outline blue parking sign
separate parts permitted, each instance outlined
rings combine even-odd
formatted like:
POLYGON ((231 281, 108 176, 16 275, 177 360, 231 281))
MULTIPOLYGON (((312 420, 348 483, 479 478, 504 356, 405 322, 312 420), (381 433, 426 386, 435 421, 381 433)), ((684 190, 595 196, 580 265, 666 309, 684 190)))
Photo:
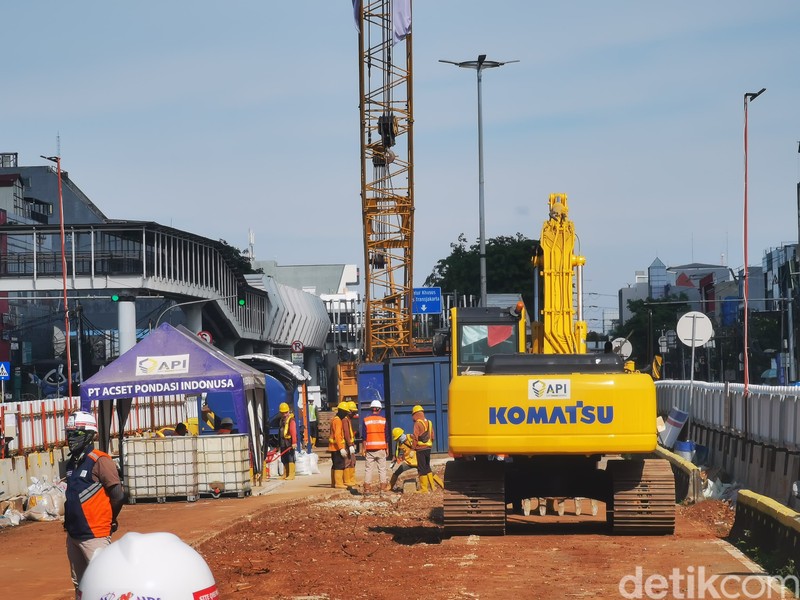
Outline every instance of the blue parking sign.
POLYGON ((441 313, 442 307, 441 287, 424 287, 422 288, 413 288, 412 314, 437 314, 441 313))

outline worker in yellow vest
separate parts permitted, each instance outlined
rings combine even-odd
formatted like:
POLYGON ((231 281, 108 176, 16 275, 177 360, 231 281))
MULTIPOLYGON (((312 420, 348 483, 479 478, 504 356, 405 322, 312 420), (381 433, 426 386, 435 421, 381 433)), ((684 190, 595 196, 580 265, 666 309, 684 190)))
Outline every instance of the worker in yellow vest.
POLYGON ((412 469, 417 469, 417 463, 416 452, 414 451, 410 436, 406 435, 402 428, 397 427, 392 429, 392 438, 396 445, 392 467, 396 467, 389 482, 390 489, 393 490, 401 474, 412 469))
POLYGON ((352 490, 357 489, 356 472, 356 438, 355 433, 358 429, 354 426, 353 421, 357 416, 358 409, 356 403, 352 401, 348 401, 339 404, 341 409, 343 403, 346 411, 346 415, 342 420, 344 437, 347 448, 347 456, 345 460, 344 477, 344 482, 347 487, 352 490))
POLYGON ((432 447, 434 439, 433 423, 425 418, 424 410, 421 405, 415 405, 412 410, 412 418, 414 425, 413 433, 411 437, 412 441, 412 446, 416 453, 418 467, 418 474, 420 487, 420 491, 424 492, 433 491, 437 482, 432 473, 430 462, 432 447))
POLYGON ((284 402, 279 405, 279 411, 281 415, 279 442, 279 448, 281 452, 281 458, 284 468, 282 479, 293 480, 295 476, 296 467, 295 450, 297 443, 297 431, 295 419, 288 404, 284 402))
POLYGON ((369 493, 374 491, 372 484, 376 469, 381 492, 389 491, 389 487, 386 464, 388 446, 386 438, 386 417, 381 415, 382 405, 380 401, 376 399, 370 403, 371 414, 364 418, 364 447, 363 454, 365 461, 364 492, 369 493))

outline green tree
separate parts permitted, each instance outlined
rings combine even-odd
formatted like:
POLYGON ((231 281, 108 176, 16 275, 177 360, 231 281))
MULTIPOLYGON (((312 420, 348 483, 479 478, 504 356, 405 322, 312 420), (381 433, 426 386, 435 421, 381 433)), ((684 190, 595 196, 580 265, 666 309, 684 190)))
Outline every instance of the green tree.
POLYGON ((218 240, 222 246, 218 249, 220 253, 230 266, 243 274, 264 273, 262 268, 255 269, 253 268, 249 258, 243 255, 243 251, 229 244, 223 239, 218 240))
MULTIPOLYGON (((515 236, 500 236, 487 240, 486 249, 487 293, 521 293, 527 308, 533 308, 533 268, 531 261, 537 241, 528 238, 518 232, 515 236)), ((480 296, 480 273, 479 242, 469 245, 463 232, 458 238, 458 242, 450 244, 451 252, 449 256, 437 262, 432 272, 423 283, 427 286, 442 287, 443 294, 452 293, 480 296)))

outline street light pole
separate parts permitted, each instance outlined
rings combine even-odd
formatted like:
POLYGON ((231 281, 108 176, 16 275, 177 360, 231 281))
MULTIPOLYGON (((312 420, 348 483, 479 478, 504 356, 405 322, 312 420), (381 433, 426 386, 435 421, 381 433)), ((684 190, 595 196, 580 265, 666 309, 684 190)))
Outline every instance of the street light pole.
POLYGON ((461 68, 467 68, 474 69, 477 74, 477 101, 478 123, 478 158, 479 180, 479 250, 480 272, 480 297, 481 306, 487 306, 487 286, 484 209, 484 180, 483 155, 482 95, 482 70, 489 68, 494 68, 518 61, 514 60, 502 62, 496 61, 486 61, 486 54, 478 56, 478 60, 458 62, 440 59, 439 62, 452 64, 461 68))
POLYGON ((743 226, 743 252, 744 256, 743 291, 743 354, 744 376, 744 394, 747 398, 749 383, 749 359, 748 354, 749 340, 748 336, 749 330, 748 326, 749 322, 748 311, 749 281, 748 254, 748 108, 748 104, 767 90, 763 87, 759 92, 744 93, 744 203, 743 226))
POLYGON ((57 171, 60 233, 62 275, 62 280, 64 311, 65 337, 65 355, 67 366, 67 387, 68 395, 71 403, 72 393, 72 373, 70 339, 70 321, 67 292, 67 265, 65 249, 65 232, 62 187, 61 156, 40 156, 44 159, 56 163, 57 171))

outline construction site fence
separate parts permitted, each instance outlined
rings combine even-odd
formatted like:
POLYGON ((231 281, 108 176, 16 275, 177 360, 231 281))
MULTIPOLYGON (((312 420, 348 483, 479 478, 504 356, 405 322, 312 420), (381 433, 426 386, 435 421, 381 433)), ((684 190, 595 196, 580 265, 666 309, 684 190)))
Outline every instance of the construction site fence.
MULTIPOLYGON (((80 397, 63 397, 50 399, 0 403, 0 420, 6 438, 10 438, 4 452, 5 457, 47 451, 66 445, 65 427, 70 414, 80 407, 80 397)), ((167 426, 172 426, 179 422, 184 422, 188 417, 196 416, 197 410, 194 402, 187 402, 185 395, 164 395, 149 397, 136 397, 132 399, 131 410, 125 425, 124 435, 133 435, 167 426)), ((119 432, 118 420, 115 409, 111 424, 111 437, 118 436, 119 432)), ((97 418, 98 404, 96 400, 90 409, 97 418)))
POLYGON ((743 384, 731 383, 712 383, 669 380, 656 382, 658 414, 666 419, 672 407, 688 413, 691 424, 743 438, 752 442, 786 450, 793 453, 800 451, 800 387, 784 386, 749 385, 746 398, 743 384))

